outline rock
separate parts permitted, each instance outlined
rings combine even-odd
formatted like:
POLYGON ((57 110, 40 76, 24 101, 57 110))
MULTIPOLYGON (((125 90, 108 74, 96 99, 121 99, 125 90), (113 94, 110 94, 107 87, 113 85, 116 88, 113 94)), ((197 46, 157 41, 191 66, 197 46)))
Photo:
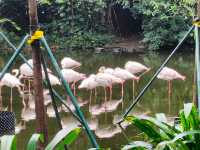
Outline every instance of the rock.
POLYGON ((103 52, 104 48, 100 47, 96 47, 95 49, 95 53, 98 53, 96 54, 103 52))

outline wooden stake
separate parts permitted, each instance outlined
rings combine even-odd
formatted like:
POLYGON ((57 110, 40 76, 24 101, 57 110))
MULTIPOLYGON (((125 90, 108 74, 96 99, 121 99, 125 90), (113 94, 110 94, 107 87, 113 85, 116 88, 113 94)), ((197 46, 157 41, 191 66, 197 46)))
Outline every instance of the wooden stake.
MULTIPOLYGON (((43 150, 48 141, 47 119, 46 117, 45 110, 43 94, 42 76, 41 61, 41 54, 40 45, 39 41, 34 41, 31 46, 32 50, 33 65, 34 79, 33 85, 34 85, 35 106, 36 118, 36 122, 37 130, 36 128, 37 133, 40 133, 44 135, 44 144, 41 144, 40 142, 39 149, 43 150)), ((37 30, 38 24, 37 8, 37 4, 36 0, 28 0, 29 12, 30 30, 31 34, 37 30)))

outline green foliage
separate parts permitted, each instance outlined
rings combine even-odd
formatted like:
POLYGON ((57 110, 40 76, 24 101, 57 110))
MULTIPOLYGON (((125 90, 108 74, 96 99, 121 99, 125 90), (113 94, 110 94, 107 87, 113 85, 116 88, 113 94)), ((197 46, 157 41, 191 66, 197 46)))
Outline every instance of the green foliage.
POLYGON ((136 149, 153 149, 150 146, 151 146, 156 150, 180 150, 198 150, 200 145, 200 121, 199 114, 196 108, 190 103, 184 105, 184 109, 180 111, 179 115, 180 119, 180 123, 174 126, 168 123, 166 123, 166 117, 162 114, 157 114, 157 120, 156 118, 148 117, 141 117, 129 116, 125 119, 141 131, 148 137, 148 141, 142 146, 142 144, 135 144, 135 142, 125 146, 124 147, 123 149, 133 148, 136 149), (150 145, 148 146, 150 147, 146 147, 145 145, 150 145))
MULTIPOLYGON (((165 46, 172 46, 176 44, 187 30, 188 30, 192 23, 192 17, 195 16, 195 9, 196 1, 194 0, 178 0, 180 1, 174 0, 141 0, 143 1, 136 2, 131 9, 137 12, 137 14, 141 14, 143 17, 143 21, 142 26, 144 38, 143 41, 147 46, 149 50, 156 50, 164 47, 165 46)), ((122 4, 126 6, 124 7, 130 7, 128 1, 129 0, 117 0, 122 4)))
MULTIPOLYGON (((50 142, 46 147, 45 150, 52 150, 56 149, 60 150, 64 148, 64 145, 69 145, 73 143, 78 137, 81 131, 81 128, 77 128, 73 129, 70 130, 68 129, 63 129, 59 131, 56 135, 50 142)), ((17 140, 15 135, 5 135, 0 138, 0 149, 3 150, 15 150, 17 149, 16 140, 17 140)), ((37 149, 37 145, 38 141, 43 142, 43 136, 40 134, 33 134, 30 139, 27 145, 27 150, 35 150, 37 149)))
POLYGON ((66 48, 75 49, 88 49, 96 47, 99 47, 105 45, 105 44, 110 42, 113 38, 113 36, 108 34, 102 34, 90 32, 80 32, 72 36, 68 37, 59 38, 59 40, 57 40, 58 38, 58 36, 50 36, 49 39, 50 43, 55 44, 53 45, 58 45, 58 49, 68 49, 66 48))

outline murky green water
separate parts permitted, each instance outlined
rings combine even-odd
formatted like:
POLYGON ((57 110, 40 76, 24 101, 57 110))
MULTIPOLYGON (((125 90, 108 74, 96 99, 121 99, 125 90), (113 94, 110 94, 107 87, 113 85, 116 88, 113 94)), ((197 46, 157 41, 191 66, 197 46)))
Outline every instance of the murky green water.
MULTIPOLYGON (((151 115, 162 112, 167 114, 168 117, 177 116, 178 112, 183 106, 184 102, 192 101, 193 95, 194 58, 193 52, 182 55, 182 53, 176 54, 168 65, 187 77, 186 81, 173 81, 172 97, 169 100, 167 89, 167 82, 162 80, 156 80, 142 98, 142 100, 134 109, 131 113, 138 115, 146 114, 151 115)), ((94 106, 102 104, 104 101, 104 95, 103 88, 97 88, 97 98, 93 94, 91 105, 88 103, 81 108, 84 114, 96 130, 93 132, 98 136, 97 139, 98 143, 103 147, 110 147, 114 150, 120 149, 120 145, 127 144, 127 140, 123 134, 113 124, 132 102, 132 82, 128 81, 125 85, 125 96, 123 100, 123 107, 121 102, 117 108, 113 108, 112 112, 102 113, 98 115, 92 115, 91 111, 94 106), (112 133, 114 136, 110 138, 103 138, 111 135, 112 133)), ((56 54, 58 60, 65 56, 69 56, 83 63, 79 71, 87 74, 96 73, 98 68, 103 65, 109 67, 123 67, 126 61, 131 60, 137 61, 146 65, 152 68, 150 72, 144 75, 136 86, 136 96, 152 76, 156 69, 167 56, 167 54, 135 54, 113 55, 108 53, 96 54, 88 52, 87 53, 81 52, 64 52, 56 54)), ((16 89, 14 91, 13 111, 16 113, 17 120, 17 124, 23 126, 23 128, 17 136, 18 147, 22 150, 24 149, 28 139, 35 130, 35 120, 31 120, 34 118, 34 109, 27 108, 23 108, 22 99, 16 89), (24 117, 27 121, 22 120, 24 117)), ((72 150, 83 150, 90 147, 89 141, 84 131, 82 134, 74 144, 70 146, 72 150)), ((61 110, 62 119, 65 127, 71 127, 77 125, 77 121, 68 113, 61 110)), ((58 128, 54 117, 49 117, 48 121, 49 134, 51 138, 58 130, 58 128)), ((120 100, 120 86, 116 85, 113 89, 113 99, 108 107, 116 105, 120 100)), ((127 127, 125 133, 129 138, 136 139, 139 132, 134 127, 127 127)), ((9 105, 9 98, 10 92, 9 88, 3 88, 3 94, 2 92, 4 108, 9 105)), ((81 91, 77 90, 77 96, 83 101, 89 101, 89 91, 83 90, 81 91)), ((8 59, 8 56, 2 55, 0 58, 1 69, 8 59)), ((66 97, 63 88, 57 86, 56 88, 60 94, 66 97)), ((19 66, 22 62, 18 59, 15 67, 19 66)), ((30 102, 31 107, 33 107, 33 102, 30 102)), ((49 110, 52 114, 52 109, 48 109, 49 110)))

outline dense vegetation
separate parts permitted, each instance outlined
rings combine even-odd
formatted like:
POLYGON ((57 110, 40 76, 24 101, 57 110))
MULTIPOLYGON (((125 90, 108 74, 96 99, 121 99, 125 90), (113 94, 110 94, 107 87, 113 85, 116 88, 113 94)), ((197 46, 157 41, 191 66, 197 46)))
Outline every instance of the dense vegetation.
POLYGON ((163 114, 156 114, 156 118, 150 117, 139 117, 131 116, 127 117, 127 121, 129 122, 136 127, 143 133, 145 138, 144 141, 134 141, 130 143, 130 144, 123 147, 123 150, 133 149, 138 150, 154 149, 157 150, 198 150, 200 145, 200 129, 199 124, 200 122, 199 113, 195 107, 190 103, 186 104, 184 104, 184 109, 180 111, 179 115, 179 119, 177 120, 175 124, 167 122, 167 117, 163 114))
MULTIPOLYGON (((55 45, 62 45, 62 48, 91 48, 104 45, 106 43, 110 42, 113 38, 114 32, 122 36, 130 36, 130 32, 134 33, 139 32, 144 37, 143 42, 147 45, 149 50, 156 50, 166 46, 171 46, 177 43, 184 33, 188 29, 191 24, 192 18, 195 14, 195 0, 144 0, 140 1, 126 0, 119 0, 115 1, 109 0, 92 0, 94 1, 86 0, 39 0, 38 12, 41 27, 45 29, 50 41, 55 45), (132 17, 125 18, 128 14, 132 17)), ((19 37, 28 32, 28 14, 27 1, 21 0, 0 0, 0 22, 3 28, 10 32, 15 32, 19 37)))

